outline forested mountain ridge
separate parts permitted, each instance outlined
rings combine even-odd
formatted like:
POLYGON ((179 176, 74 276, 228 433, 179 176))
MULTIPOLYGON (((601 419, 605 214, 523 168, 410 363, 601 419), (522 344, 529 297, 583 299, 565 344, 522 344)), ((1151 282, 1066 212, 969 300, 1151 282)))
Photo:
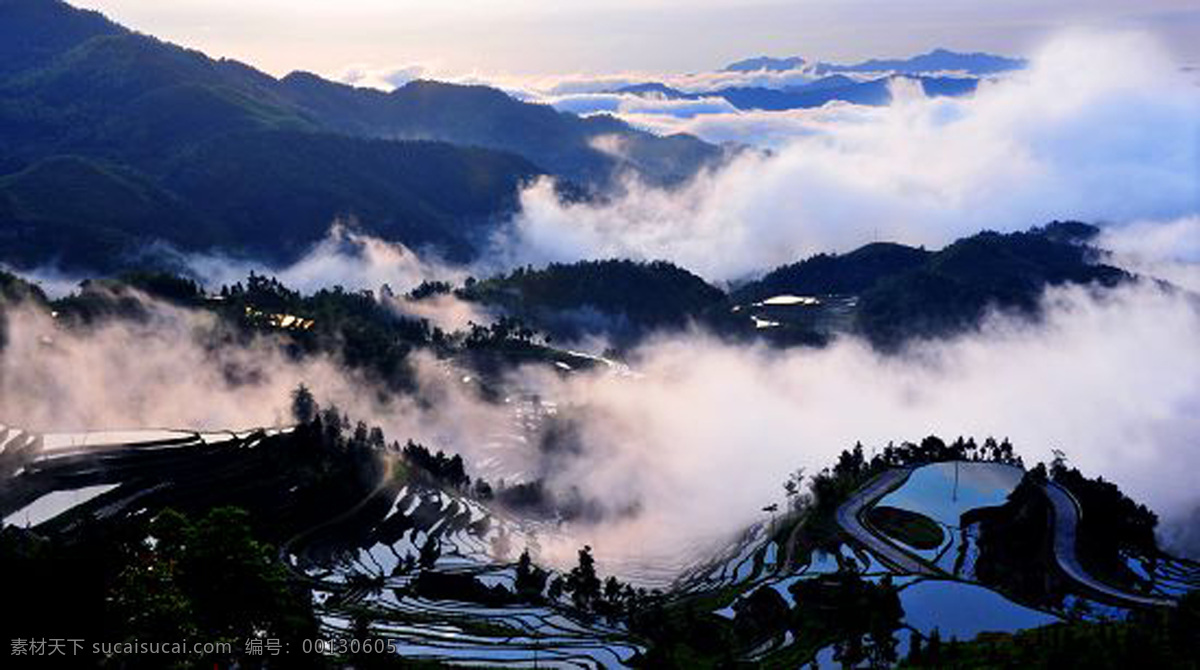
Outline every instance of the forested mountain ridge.
POLYGON ((618 170, 635 170, 650 181, 674 184, 721 157, 721 149, 684 135, 662 138, 633 129, 611 117, 582 118, 518 100, 487 87, 415 82, 390 93, 351 87, 297 72, 280 80, 234 60, 220 60, 119 27, 96 13, 79 10, 57 0, 0 0, 0 198, 0 233, 6 242, 2 260, 22 267, 51 262, 69 268, 106 271, 128 265, 125 259, 155 237, 185 249, 220 250, 280 261, 291 259, 318 239, 337 217, 355 218, 366 231, 413 246, 431 246, 451 258, 470 258, 479 229, 512 212, 520 186, 542 173, 559 176, 582 192, 603 186, 618 170), (626 150, 621 158, 595 148, 597 138, 608 135, 617 135, 626 150), (132 217, 105 215, 113 202, 132 211, 132 217))
POLYGON ((809 63, 803 58, 795 56, 781 58, 765 56, 746 59, 725 66, 722 70, 743 72, 768 71, 780 72, 801 68, 809 64, 815 72, 881 72, 922 73, 944 71, 960 71, 975 75, 993 74, 1024 68, 1028 63, 1023 59, 1006 57, 982 52, 970 53, 955 52, 944 48, 937 48, 929 52, 904 59, 872 59, 853 64, 842 64, 822 62, 809 63))
POLYGON ((978 79, 971 77, 915 75, 888 75, 860 81, 838 74, 834 74, 805 84, 776 88, 756 86, 732 86, 699 93, 687 93, 656 82, 630 85, 616 89, 615 93, 621 93, 684 100, 701 100, 715 97, 724 99, 739 110, 758 110, 779 111, 820 107, 832 101, 839 101, 862 105, 883 106, 892 103, 892 85, 901 79, 915 82, 927 97, 952 97, 969 95, 977 89, 978 79))
MULTIPOLYGON (((113 123, 135 125, 147 114, 189 110, 179 102, 212 104, 214 109, 190 109, 195 121, 229 124, 238 129, 273 128, 305 129, 387 139, 425 139, 509 151, 522 155, 546 171, 578 181, 606 177, 620 160, 591 146, 596 137, 618 135, 630 148, 633 164, 647 178, 669 182, 687 176, 707 162, 720 158, 720 149, 689 136, 656 137, 608 116, 583 118, 542 105, 521 102, 494 88, 416 80, 389 93, 328 81, 310 73, 293 72, 280 80, 234 60, 210 58, 203 54, 124 29, 94 13, 81 11, 57 0, 4 0, 0 5, 5 34, 26 36, 6 41, 7 64, 0 72, 6 122, 23 117, 33 125, 51 127, 68 118, 113 123)), ((100 147, 125 139, 122 126, 103 127, 95 131, 80 129, 81 136, 65 135, 49 149, 100 147)), ((44 137, 26 137, 27 158, 45 150, 44 137)), ((20 143, 16 133, 5 133, 4 142, 20 143)), ((118 146, 109 148, 141 150, 145 147, 118 146)))
POLYGON ((699 320, 706 310, 724 301, 725 293, 690 272, 665 261, 645 262, 612 259, 564 264, 552 264, 542 269, 520 268, 506 275, 473 283, 459 291, 460 297, 501 309, 532 324, 554 336, 572 339, 589 334, 606 336, 619 343, 629 343, 653 331, 679 329, 699 320))
POLYGON ((1043 293, 1049 287, 1070 284, 1110 287, 1134 278, 1128 271, 1109 265, 1090 243, 1100 229, 1080 222, 1055 222, 1026 231, 1006 233, 986 231, 960 239, 937 251, 891 243, 871 243, 844 255, 821 254, 775 269, 758 280, 737 288, 730 297, 739 312, 719 315, 718 322, 726 328, 739 324, 744 328, 749 317, 771 322, 767 333, 777 340, 794 330, 801 341, 809 341, 815 325, 817 331, 843 330, 856 332, 882 348, 895 348, 915 338, 944 336, 976 327, 990 310, 1003 310, 1036 318, 1043 293), (778 305, 762 304, 774 296, 800 296, 814 301, 810 304, 778 305), (837 319, 828 318, 831 310, 838 311, 837 319))

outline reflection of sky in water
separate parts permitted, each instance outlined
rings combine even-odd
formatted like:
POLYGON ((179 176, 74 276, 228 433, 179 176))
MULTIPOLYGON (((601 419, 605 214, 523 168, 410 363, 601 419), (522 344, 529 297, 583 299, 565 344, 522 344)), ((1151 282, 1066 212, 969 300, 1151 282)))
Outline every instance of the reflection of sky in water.
POLYGON ((903 589, 900 594, 906 622, 924 634, 929 634, 936 626, 944 640, 953 637, 962 640, 970 639, 984 631, 1012 632, 1053 623, 1059 619, 1051 615, 1019 605, 988 589, 977 585, 941 580, 931 580, 917 583, 903 589))
POLYGON ((68 510, 117 487, 119 484, 104 484, 71 490, 55 491, 42 496, 27 506, 11 514, 4 519, 4 524, 24 527, 32 527, 60 515, 68 510))
POLYGON ((956 497, 954 489, 956 463, 949 462, 927 465, 916 469, 901 488, 889 494, 879 501, 878 505, 905 509, 920 513, 944 524, 958 527, 961 513, 975 508, 1002 505, 1012 490, 1021 480, 1024 471, 1017 467, 993 463, 958 462, 958 488, 956 497))
MULTIPOLYGON (((186 431, 174 430, 112 430, 110 431, 95 431, 88 433, 47 433, 42 436, 42 445, 44 449, 66 449, 70 447, 91 447, 121 444, 134 444, 140 442, 153 442, 161 440, 177 440, 195 434, 186 431)), ((228 440, 229 436, 227 432, 224 437, 228 440)))

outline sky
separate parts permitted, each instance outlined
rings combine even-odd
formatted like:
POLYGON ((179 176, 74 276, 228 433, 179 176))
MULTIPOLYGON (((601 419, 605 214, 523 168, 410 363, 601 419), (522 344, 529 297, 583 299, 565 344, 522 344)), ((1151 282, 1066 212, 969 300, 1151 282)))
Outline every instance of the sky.
POLYGON ((1200 9, 1193 0, 1059 0, 1055 2, 957 0, 952 2, 869 0, 573 0, 569 2, 537 0, 449 0, 438 4, 411 0, 174 0, 75 0, 75 5, 95 9, 132 28, 205 51, 213 56, 237 58, 277 75, 300 69, 333 76, 355 67, 390 68, 421 64, 427 73, 453 76, 540 75, 621 71, 691 72, 715 69, 730 61, 761 54, 792 55, 834 61, 910 55, 938 47, 1024 55, 1049 35, 1066 27, 1138 29, 1154 32, 1184 63, 1200 62, 1200 9))

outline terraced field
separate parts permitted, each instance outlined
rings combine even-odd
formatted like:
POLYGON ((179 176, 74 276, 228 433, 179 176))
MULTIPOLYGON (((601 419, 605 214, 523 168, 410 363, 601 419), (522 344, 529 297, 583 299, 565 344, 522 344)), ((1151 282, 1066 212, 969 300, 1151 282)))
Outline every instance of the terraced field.
POLYGON ((355 616, 368 616, 372 635, 394 641, 399 652, 408 657, 470 665, 544 665, 550 667, 621 667, 643 649, 621 629, 599 620, 587 620, 566 615, 563 607, 484 603, 465 600, 433 599, 421 596, 414 587, 421 548, 432 542, 441 552, 428 569, 441 574, 457 575, 494 592, 496 601, 508 600, 515 589, 514 555, 526 547, 537 548, 537 535, 554 529, 497 516, 477 502, 436 490, 405 486, 394 494, 388 512, 370 523, 370 529, 355 548, 338 548, 331 557, 316 538, 309 541, 317 550, 295 547, 288 554, 289 562, 308 577, 325 633, 331 636, 352 632, 355 616))
MULTIPOLYGON (((466 666, 624 667, 637 664, 648 646, 619 621, 578 614, 564 597, 531 604, 516 597, 516 556, 527 548, 537 561, 541 539, 557 537, 565 530, 556 524, 511 517, 463 495, 405 476, 392 464, 377 487, 357 502, 313 520, 280 546, 280 556, 307 585, 326 637, 361 635, 364 622, 373 636, 389 639, 404 657, 466 666), (439 576, 434 589, 422 574, 439 576)), ((897 588, 905 614, 895 640, 902 655, 911 632, 966 638, 985 631, 1016 631, 1074 616, 1123 617, 1124 609, 1091 598, 1086 588, 1064 600, 1060 608, 1044 611, 1024 606, 975 582, 978 527, 960 525, 963 511, 1000 504, 1020 479, 1019 468, 974 462, 888 471, 862 488, 837 513, 844 533, 833 549, 798 552, 793 543, 804 515, 795 513, 754 525, 713 557, 702 553, 605 566, 665 588, 668 603, 687 603, 730 625, 738 625, 765 588, 787 613, 805 608, 801 585, 851 572, 872 583, 889 582, 897 588)), ((286 482, 264 481, 257 446, 280 429, 224 433, 153 431, 36 435, 0 426, 0 463, 7 483, 0 491, 0 511, 5 523, 60 533, 87 522, 180 503, 208 504, 212 496, 286 496, 286 482)), ((831 638, 785 626, 738 653, 743 660, 770 666, 794 666, 814 660, 832 665, 831 638)), ((1183 560, 1129 556, 1129 567, 1146 581, 1143 599, 1170 599, 1200 585, 1200 566, 1183 560)), ((511 401, 513 424, 497 431, 495 470, 507 471, 502 452, 536 429, 554 406, 529 397, 511 401)))
MULTIPOLYGON (((538 538, 558 531, 553 524, 521 521, 495 513, 473 499, 414 482, 395 486, 387 477, 376 490, 352 508, 304 528, 281 548, 283 558, 308 585, 326 635, 350 634, 357 618, 368 617, 372 635, 392 640, 403 656, 457 664, 595 668, 624 666, 644 648, 614 623, 571 615, 565 601, 535 606, 514 603, 515 557, 525 548, 537 555, 538 538), (423 551, 435 546, 436 558, 424 564, 423 570, 468 579, 494 595, 495 604, 421 596, 413 587, 423 551)), ((0 426, 0 461, 10 473, 0 491, 0 513, 5 523, 57 533, 91 521, 186 502, 200 490, 234 492, 257 483, 269 491, 272 483, 263 481, 252 457, 259 443, 280 429, 208 434, 180 431, 137 431, 36 435, 0 426)), ((537 422, 544 407, 518 401, 511 436, 537 422)))

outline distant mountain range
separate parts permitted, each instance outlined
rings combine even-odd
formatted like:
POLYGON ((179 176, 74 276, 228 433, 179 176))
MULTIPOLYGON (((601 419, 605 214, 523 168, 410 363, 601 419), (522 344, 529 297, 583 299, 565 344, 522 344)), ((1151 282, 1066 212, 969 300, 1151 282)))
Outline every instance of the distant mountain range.
MULTIPOLYGON (((95 12, 77 9, 59 0, 0 0, 0 261, 24 268, 51 262, 65 269, 108 271, 139 264, 150 243, 159 239, 183 250, 220 251, 278 262, 295 259, 324 235, 334 220, 345 219, 375 235, 463 260, 472 258, 495 225, 516 210, 519 187, 542 174, 557 176, 563 192, 580 198, 604 189, 618 172, 633 171, 652 184, 673 185, 725 159, 725 150, 688 135, 655 136, 607 115, 583 117, 515 99, 496 89, 416 80, 389 93, 343 85, 300 71, 278 79, 237 61, 221 60, 126 29, 95 12)), ((888 104, 890 74, 864 81, 837 73, 787 89, 729 88, 716 93, 739 108, 776 110, 818 106, 834 99, 871 105, 888 104)), ((904 61, 869 61, 852 66, 828 66, 858 73, 886 65, 895 72, 955 69, 978 73, 1019 66, 1019 61, 980 54, 956 54, 940 50, 904 61)), ((975 90, 975 78, 914 75, 928 95, 959 95, 975 90)), ((814 67, 799 58, 758 58, 729 65, 731 71, 814 67)), ((698 96, 653 83, 624 88, 623 92, 680 99, 698 96)))
POLYGON ((739 72, 771 71, 776 72, 807 68, 819 75, 843 72, 870 73, 926 74, 952 71, 978 76, 994 74, 1025 68, 1027 60, 1001 56, 980 52, 964 53, 938 48, 930 52, 903 59, 872 59, 849 65, 820 62, 811 63, 798 56, 779 58, 764 56, 738 61, 725 66, 724 71, 739 72))
MULTIPOLYGON (((612 92, 679 100, 695 100, 715 97, 724 99, 738 109, 778 111, 819 107, 831 101, 840 101, 863 105, 880 106, 889 104, 892 99, 890 86, 894 79, 906 75, 892 75, 861 81, 842 75, 830 75, 806 84, 780 88, 754 87, 728 87, 701 93, 688 93, 657 82, 625 86, 612 92)), ((918 82, 926 95, 932 97, 965 95, 974 92, 979 81, 972 77, 942 76, 905 76, 918 82)))
POLYGON ((1028 65, 1025 59, 1011 58, 979 52, 971 53, 961 53, 939 48, 927 53, 904 59, 873 59, 851 65, 842 65, 823 63, 817 63, 813 68, 818 74, 844 72, 884 72, 910 74, 956 71, 978 76, 996 74, 1021 69, 1028 65))
POLYGON ((883 350, 894 349, 915 338, 946 336, 976 327, 992 307, 1025 316, 1037 316, 1040 298, 1047 287, 1066 284, 1112 287, 1133 277, 1127 271, 1102 263, 1090 244, 1099 229, 1079 222, 1057 222, 1027 231, 1010 233, 984 232, 958 240, 937 252, 895 243, 872 243, 842 255, 820 254, 774 270, 727 293, 679 267, 664 262, 638 263, 626 260, 591 261, 551 265, 543 269, 519 269, 508 275, 484 280, 458 291, 459 297, 502 310, 559 339, 579 339, 598 334, 621 346, 635 341, 654 331, 683 329, 698 323, 729 337, 763 337, 775 344, 822 344, 835 334, 855 332, 883 350))
POLYGON ((926 95, 931 97, 967 95, 975 91, 979 78, 1024 68, 1027 61, 982 53, 961 53, 938 49, 909 59, 871 60, 851 65, 811 63, 800 57, 775 58, 764 56, 738 61, 723 68, 724 72, 775 72, 802 71, 817 78, 807 83, 782 87, 750 86, 735 86, 700 92, 685 92, 659 82, 641 83, 617 88, 611 92, 679 100, 683 99, 722 98, 738 109, 778 111, 819 107, 831 101, 840 101, 863 105, 881 106, 891 103, 890 83, 897 77, 903 76, 918 81, 926 95), (845 73, 860 75, 853 78, 845 73))
POLYGON ((543 173, 560 177, 581 195, 604 186, 617 170, 632 169, 651 182, 672 184, 723 158, 722 150, 685 134, 661 138, 604 115, 585 118, 516 100, 493 88, 415 81, 390 93, 351 87, 298 71, 279 80, 237 61, 217 59, 125 29, 95 12, 79 10, 57 0, 0 0, 0 260, 23 266, 52 262, 68 267, 109 269, 156 237, 186 249, 217 249, 281 260, 293 258, 322 236, 336 217, 352 217, 373 234, 415 246, 431 246, 454 258, 469 258, 490 224, 514 209, 519 185, 543 173), (599 150, 596 139, 607 135, 620 138, 621 156, 599 150))
MULTIPOLYGON (((698 325, 723 338, 758 340, 777 346, 823 345, 839 335, 856 333, 881 351, 893 351, 916 339, 945 337, 977 328, 991 309, 1019 317, 1038 318, 1043 293, 1052 286, 1085 285, 1102 291, 1134 279, 1134 275, 1110 264, 1092 244, 1100 229, 1080 222, 1056 222, 1026 231, 1005 234, 987 231, 957 240, 938 251, 879 241, 843 254, 819 254, 773 269, 758 279, 726 291, 669 262, 614 259, 528 267, 458 286, 437 282, 426 283, 408 296, 417 302, 451 292, 498 315, 511 317, 559 342, 576 342, 599 336, 617 347, 631 347, 653 335, 698 325)), ((136 273, 121 276, 142 291, 173 301, 196 302, 198 288, 190 281, 136 273)), ((4 301, 47 304, 46 296, 34 285, 0 270, 0 326, 4 317, 4 301)), ((293 313, 315 314, 316 306, 291 306, 293 313)), ((363 346, 363 339, 337 336, 334 340, 363 346)))
POLYGON ((805 58, 797 57, 776 58, 765 56, 761 56, 738 61, 730 64, 723 68, 723 71, 732 72, 783 71, 798 69, 806 64, 805 58))

